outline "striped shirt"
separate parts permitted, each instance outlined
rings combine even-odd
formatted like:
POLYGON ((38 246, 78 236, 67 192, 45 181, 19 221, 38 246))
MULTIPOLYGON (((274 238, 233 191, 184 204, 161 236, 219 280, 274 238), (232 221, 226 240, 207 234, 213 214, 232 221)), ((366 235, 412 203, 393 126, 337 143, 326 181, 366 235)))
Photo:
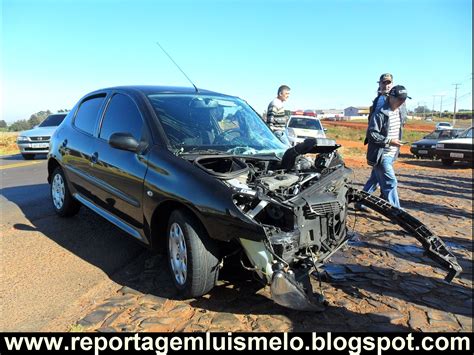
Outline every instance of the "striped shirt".
MULTIPOLYGON (((400 112, 398 108, 394 111, 390 110, 389 113, 389 128, 387 138, 392 139, 399 139, 400 135, 400 127, 401 123, 400 116, 400 112)), ((398 151, 399 148, 394 146, 391 146, 384 148, 384 155, 394 157, 397 155, 398 151)))

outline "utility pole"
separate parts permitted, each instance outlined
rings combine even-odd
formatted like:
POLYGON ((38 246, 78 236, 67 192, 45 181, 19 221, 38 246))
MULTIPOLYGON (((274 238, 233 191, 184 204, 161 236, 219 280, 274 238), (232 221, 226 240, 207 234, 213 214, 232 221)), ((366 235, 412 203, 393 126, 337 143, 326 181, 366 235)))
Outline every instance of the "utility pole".
POLYGON ((440 104, 440 120, 442 116, 442 105, 443 97, 447 95, 444 94, 443 95, 439 95, 441 99, 440 104))
POLYGON ((452 85, 456 86, 455 87, 455 93, 454 104, 453 121, 453 127, 455 126, 456 112, 457 95, 457 89, 460 84, 458 83, 452 85))
POLYGON ((432 114, 432 118, 434 121, 435 115, 434 117, 434 112, 435 98, 437 95, 433 95, 433 99, 432 114))

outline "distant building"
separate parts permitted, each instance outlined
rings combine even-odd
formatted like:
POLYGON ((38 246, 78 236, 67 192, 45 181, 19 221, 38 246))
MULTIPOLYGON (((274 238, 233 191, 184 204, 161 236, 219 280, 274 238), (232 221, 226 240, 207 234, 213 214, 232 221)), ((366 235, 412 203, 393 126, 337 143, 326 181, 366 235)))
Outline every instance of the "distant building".
POLYGON ((321 110, 317 110, 316 112, 318 117, 323 119, 330 118, 336 118, 336 119, 344 117, 344 110, 340 109, 323 109, 321 110))
POLYGON ((345 117, 354 118, 367 118, 369 113, 369 107, 346 107, 348 108, 344 109, 344 115, 345 117))

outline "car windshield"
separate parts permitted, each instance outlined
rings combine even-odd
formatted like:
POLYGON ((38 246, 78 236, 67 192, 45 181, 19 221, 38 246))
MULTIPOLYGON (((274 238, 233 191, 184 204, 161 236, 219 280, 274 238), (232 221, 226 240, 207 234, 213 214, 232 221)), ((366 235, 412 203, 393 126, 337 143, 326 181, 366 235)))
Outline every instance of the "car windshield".
POLYGON ((237 98, 197 94, 193 95, 151 94, 148 98, 169 141, 171 147, 182 153, 207 151, 211 153, 222 153, 238 155, 253 154, 275 154, 280 157, 287 148, 270 130, 250 106, 243 101, 237 98))
POLYGON ((460 132, 457 130, 437 130, 430 133, 430 134, 424 137, 426 139, 445 139, 454 137, 460 132))
POLYGON ((468 129, 463 132, 459 135, 458 134, 457 138, 473 138, 473 137, 472 133, 473 129, 472 127, 468 129))
POLYGON ((288 126, 292 128, 303 129, 322 130, 322 127, 320 121, 315 119, 310 118, 296 117, 292 117, 289 122, 288 126))
POLYGON ((39 126, 40 127, 50 127, 59 126, 64 119, 66 115, 64 114, 61 114, 57 115, 51 115, 46 118, 39 126))

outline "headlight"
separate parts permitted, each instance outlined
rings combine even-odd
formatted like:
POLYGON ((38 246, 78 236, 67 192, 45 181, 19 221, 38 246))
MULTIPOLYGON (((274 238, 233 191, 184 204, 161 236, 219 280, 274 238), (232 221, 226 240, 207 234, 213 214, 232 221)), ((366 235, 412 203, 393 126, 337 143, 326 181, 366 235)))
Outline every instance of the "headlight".
POLYGON ((292 128, 288 128, 287 130, 288 134, 288 136, 293 137, 293 138, 297 136, 296 135, 293 129, 292 128))
POLYGON ((436 146, 437 149, 444 149, 444 144, 440 143, 439 142, 436 146))
POLYGON ((20 141, 29 141, 29 137, 27 136, 18 136, 17 138, 17 142, 20 141))
POLYGON ((417 145, 416 144, 412 144, 411 147, 413 148, 417 148, 417 145))

